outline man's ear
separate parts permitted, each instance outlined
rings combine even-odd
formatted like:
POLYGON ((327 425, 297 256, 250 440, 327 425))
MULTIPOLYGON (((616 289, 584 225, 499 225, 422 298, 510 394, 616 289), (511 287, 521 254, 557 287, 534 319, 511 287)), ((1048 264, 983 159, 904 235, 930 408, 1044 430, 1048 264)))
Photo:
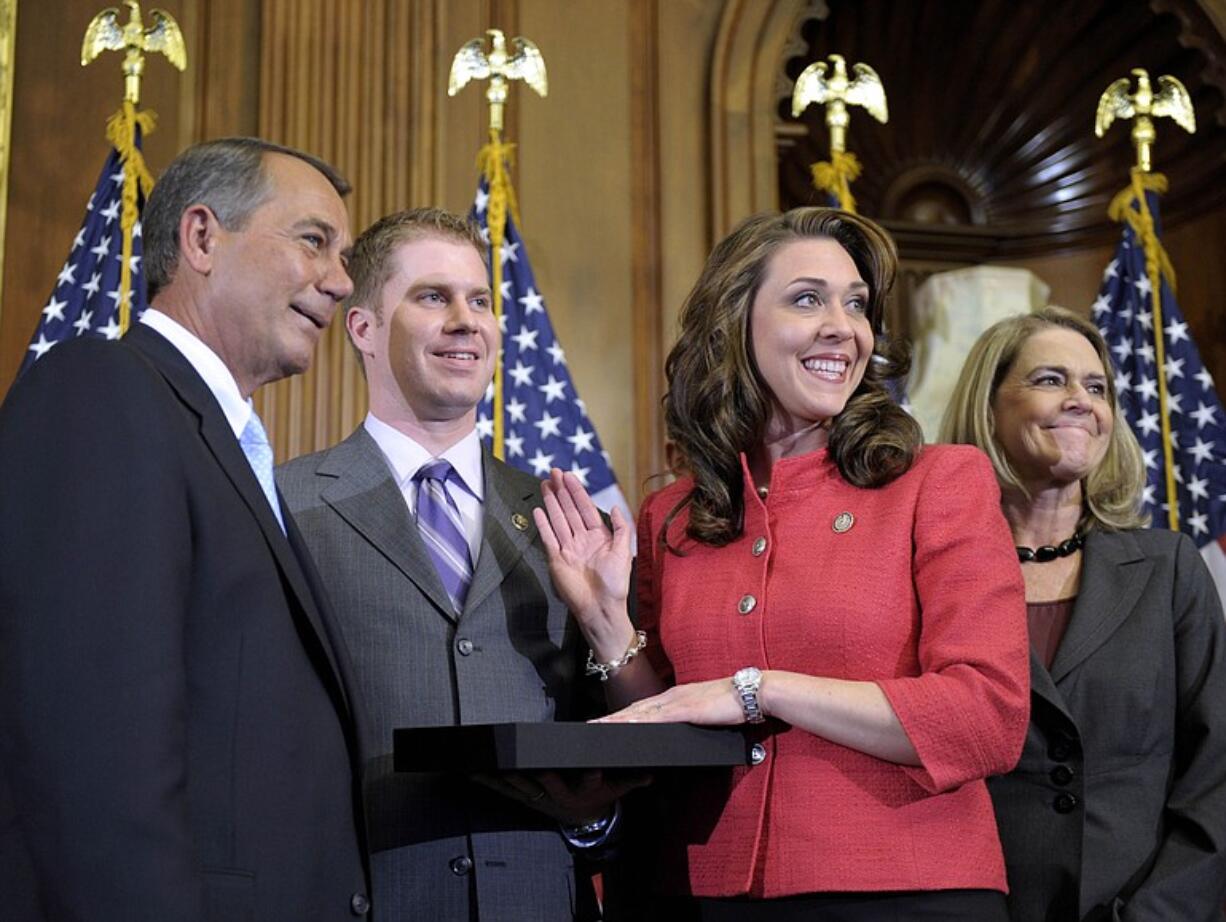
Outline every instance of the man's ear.
POLYGON ((364 355, 373 357, 375 349, 374 343, 375 329, 379 325, 379 321, 374 312, 364 306, 350 306, 345 315, 345 321, 346 329, 350 338, 359 352, 364 355))
POLYGON ((214 213, 207 205, 197 204, 187 207, 181 216, 178 229, 180 259, 200 275, 208 275, 211 271, 220 225, 214 213))

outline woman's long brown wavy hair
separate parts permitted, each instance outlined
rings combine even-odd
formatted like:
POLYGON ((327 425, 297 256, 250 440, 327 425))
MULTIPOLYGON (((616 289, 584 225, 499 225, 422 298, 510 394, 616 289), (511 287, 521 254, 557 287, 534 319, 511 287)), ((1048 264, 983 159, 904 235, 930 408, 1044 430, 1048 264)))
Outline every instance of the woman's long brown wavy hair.
POLYGON ((843 477, 855 486, 874 487, 890 482, 909 468, 923 439, 918 425, 887 393, 885 380, 905 375, 909 368, 909 349, 884 337, 885 303, 896 273, 897 251, 892 239, 875 222, 832 208, 806 207, 779 214, 763 214, 746 219, 715 247, 679 315, 680 334, 665 363, 668 390, 664 398, 666 426, 680 465, 693 477, 693 488, 668 515, 661 539, 680 510, 689 506, 688 536, 707 545, 722 546, 740 535, 743 525, 743 476, 739 455, 761 445, 774 400, 754 360, 750 321, 751 308, 773 255, 784 244, 808 238, 832 239, 845 248, 870 290, 867 315, 876 341, 861 384, 832 422, 829 441, 830 453, 843 477))

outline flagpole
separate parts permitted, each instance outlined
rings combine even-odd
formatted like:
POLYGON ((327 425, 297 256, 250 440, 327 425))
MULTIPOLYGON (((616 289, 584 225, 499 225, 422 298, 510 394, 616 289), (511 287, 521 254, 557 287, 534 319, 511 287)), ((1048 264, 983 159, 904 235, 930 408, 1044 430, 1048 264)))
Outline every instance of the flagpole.
MULTIPOLYGON (((501 30, 489 29, 490 51, 486 53, 484 39, 477 38, 465 43, 453 58, 447 95, 454 96, 472 80, 490 80, 485 94, 489 107, 489 143, 482 147, 478 155, 478 165, 488 185, 488 221, 492 284, 492 301, 495 320, 501 330, 503 312, 502 273, 502 249, 505 242, 506 222, 508 211, 518 225, 519 221, 514 191, 507 172, 514 153, 514 144, 503 144, 501 135, 504 111, 508 96, 509 80, 522 79, 542 97, 547 96, 547 77, 544 59, 536 45, 523 37, 512 39, 512 53, 508 55, 506 38, 501 30)), ((501 461, 505 456, 505 424, 504 420, 503 353, 501 348, 496 357, 493 381, 493 455, 501 461)))
POLYGON ((1142 245, 1151 300, 1160 428, 1163 454, 1169 529, 1179 531, 1179 515, 1170 418, 1162 303, 1162 284, 1164 277, 1174 294, 1176 287, 1174 270, 1158 236, 1147 198, 1147 192, 1164 193, 1168 185, 1165 176, 1151 173, 1151 149, 1156 137, 1153 117, 1169 116, 1190 133, 1195 133, 1195 119, 1189 95, 1180 80, 1168 75, 1158 78, 1159 92, 1154 95, 1146 70, 1136 67, 1132 72, 1137 78, 1137 90, 1129 93, 1131 82, 1127 77, 1112 82, 1099 99, 1094 132, 1100 139, 1115 118, 1134 120, 1131 135, 1138 161, 1130 172, 1131 184, 1114 198, 1108 210, 1110 218, 1118 222, 1127 222, 1142 245))
POLYGON ((849 185, 861 174, 861 167, 856 156, 846 150, 846 134, 850 121, 848 106, 862 106, 874 118, 884 124, 888 122, 888 108, 883 86, 875 70, 865 63, 853 65, 854 79, 849 80, 845 60, 840 54, 830 54, 830 75, 825 61, 814 62, 804 69, 795 82, 792 103, 792 116, 797 117, 811 104, 824 104, 826 108, 826 123, 830 133, 830 160, 812 164, 811 169, 815 187, 831 196, 839 208, 853 213, 857 210, 849 185))
POLYGON ((96 15, 88 25, 82 42, 81 65, 86 67, 105 50, 121 50, 125 52, 122 67, 125 79, 125 93, 122 108, 107 121, 107 136, 120 156, 123 174, 120 221, 122 240, 118 311, 118 323, 122 334, 130 326, 131 304, 131 264, 135 226, 139 219, 138 196, 149 196, 153 186, 153 180, 141 154, 138 139, 154 131, 156 115, 151 111, 138 112, 141 81, 145 65, 145 52, 161 52, 181 72, 187 67, 185 45, 181 31, 173 18, 159 9, 151 12, 152 25, 145 29, 138 0, 124 0, 129 12, 128 24, 120 26, 117 9, 107 9, 96 15))

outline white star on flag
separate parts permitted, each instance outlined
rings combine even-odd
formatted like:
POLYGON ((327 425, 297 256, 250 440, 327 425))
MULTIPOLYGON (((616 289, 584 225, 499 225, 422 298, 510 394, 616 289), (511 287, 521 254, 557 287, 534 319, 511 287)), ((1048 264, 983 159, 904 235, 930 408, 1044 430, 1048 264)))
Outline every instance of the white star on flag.
POLYGON ((1187 328, 1187 323, 1177 320, 1172 320, 1165 330, 1172 347, 1177 343, 1181 341, 1188 341, 1187 328))
POLYGON ((538 448, 533 458, 527 460, 532 465, 534 474, 539 477, 545 477, 549 475, 552 465, 553 455, 546 455, 538 448))
POLYGON ((566 382, 557 380, 551 373, 547 382, 539 386, 538 389, 544 396, 547 404, 551 403, 554 399, 560 400, 564 399, 564 393, 566 386, 566 382))
POLYGON ((47 352, 57 344, 58 340, 47 340, 44 335, 39 334, 37 342, 32 343, 29 347, 29 351, 33 352, 36 358, 40 358, 47 352))
POLYGON ((551 415, 545 411, 540 418, 532 424, 540 430, 540 438, 543 440, 551 436, 560 436, 559 424, 562 417, 551 415))
POLYGON ((68 300, 59 300, 53 295, 49 303, 42 309, 42 313, 47 321, 56 320, 61 321, 65 321, 64 310, 68 304, 68 300))
POLYGON ((526 294, 518 299, 520 304, 524 305, 524 312, 526 316, 536 313, 543 313, 544 309, 542 296, 536 292, 534 288, 529 287, 526 294))

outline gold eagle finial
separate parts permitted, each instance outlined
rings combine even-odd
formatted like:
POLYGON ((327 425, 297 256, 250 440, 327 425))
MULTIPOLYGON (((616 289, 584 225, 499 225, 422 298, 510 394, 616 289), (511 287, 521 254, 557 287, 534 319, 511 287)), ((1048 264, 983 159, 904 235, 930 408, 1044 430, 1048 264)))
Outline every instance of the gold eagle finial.
POLYGON ((1130 119, 1134 121, 1131 137, 1137 152, 1137 165, 1144 173, 1151 170, 1151 148, 1156 138, 1153 117, 1170 117, 1188 133, 1196 133, 1195 118, 1190 96, 1181 81, 1170 75, 1160 76, 1157 80, 1158 92, 1153 92, 1147 71, 1141 68, 1133 68, 1132 73, 1137 79, 1136 93, 1130 93, 1131 80, 1125 76, 1110 84, 1100 97, 1095 118, 1095 135, 1101 138, 1116 119, 1130 119))
POLYGON ((537 46, 525 37, 515 37, 510 41, 511 53, 507 53, 507 44, 503 31, 492 29, 487 31, 492 46, 488 56, 484 49, 484 39, 477 38, 465 43, 453 58, 447 95, 454 96, 472 80, 489 79, 490 84, 485 94, 490 106, 490 131, 501 131, 503 126, 503 110, 507 97, 508 81, 521 79, 542 97, 547 96, 548 87, 545 62, 537 46))
POLYGON ((81 54, 81 65, 86 66, 106 50, 126 50, 123 66, 125 81, 125 99, 135 105, 139 103, 140 84, 145 62, 145 53, 163 53, 173 66, 182 72, 186 66, 186 50, 182 33, 176 21, 162 9, 152 9, 149 14, 152 25, 145 29, 138 0, 123 0, 129 11, 129 19, 126 25, 119 24, 120 8, 104 9, 92 19, 85 32, 81 54))
POLYGON ((884 88, 875 70, 867 64, 858 63, 853 66, 854 78, 849 80, 844 57, 831 53, 829 60, 832 66, 830 76, 826 75, 827 63, 823 61, 814 62, 804 69, 796 80, 792 101, 792 115, 797 118, 811 103, 827 104, 826 121, 831 133, 831 150, 842 153, 845 149, 846 132, 849 122, 848 105, 862 106, 874 118, 882 123, 888 122, 888 110, 884 88))

